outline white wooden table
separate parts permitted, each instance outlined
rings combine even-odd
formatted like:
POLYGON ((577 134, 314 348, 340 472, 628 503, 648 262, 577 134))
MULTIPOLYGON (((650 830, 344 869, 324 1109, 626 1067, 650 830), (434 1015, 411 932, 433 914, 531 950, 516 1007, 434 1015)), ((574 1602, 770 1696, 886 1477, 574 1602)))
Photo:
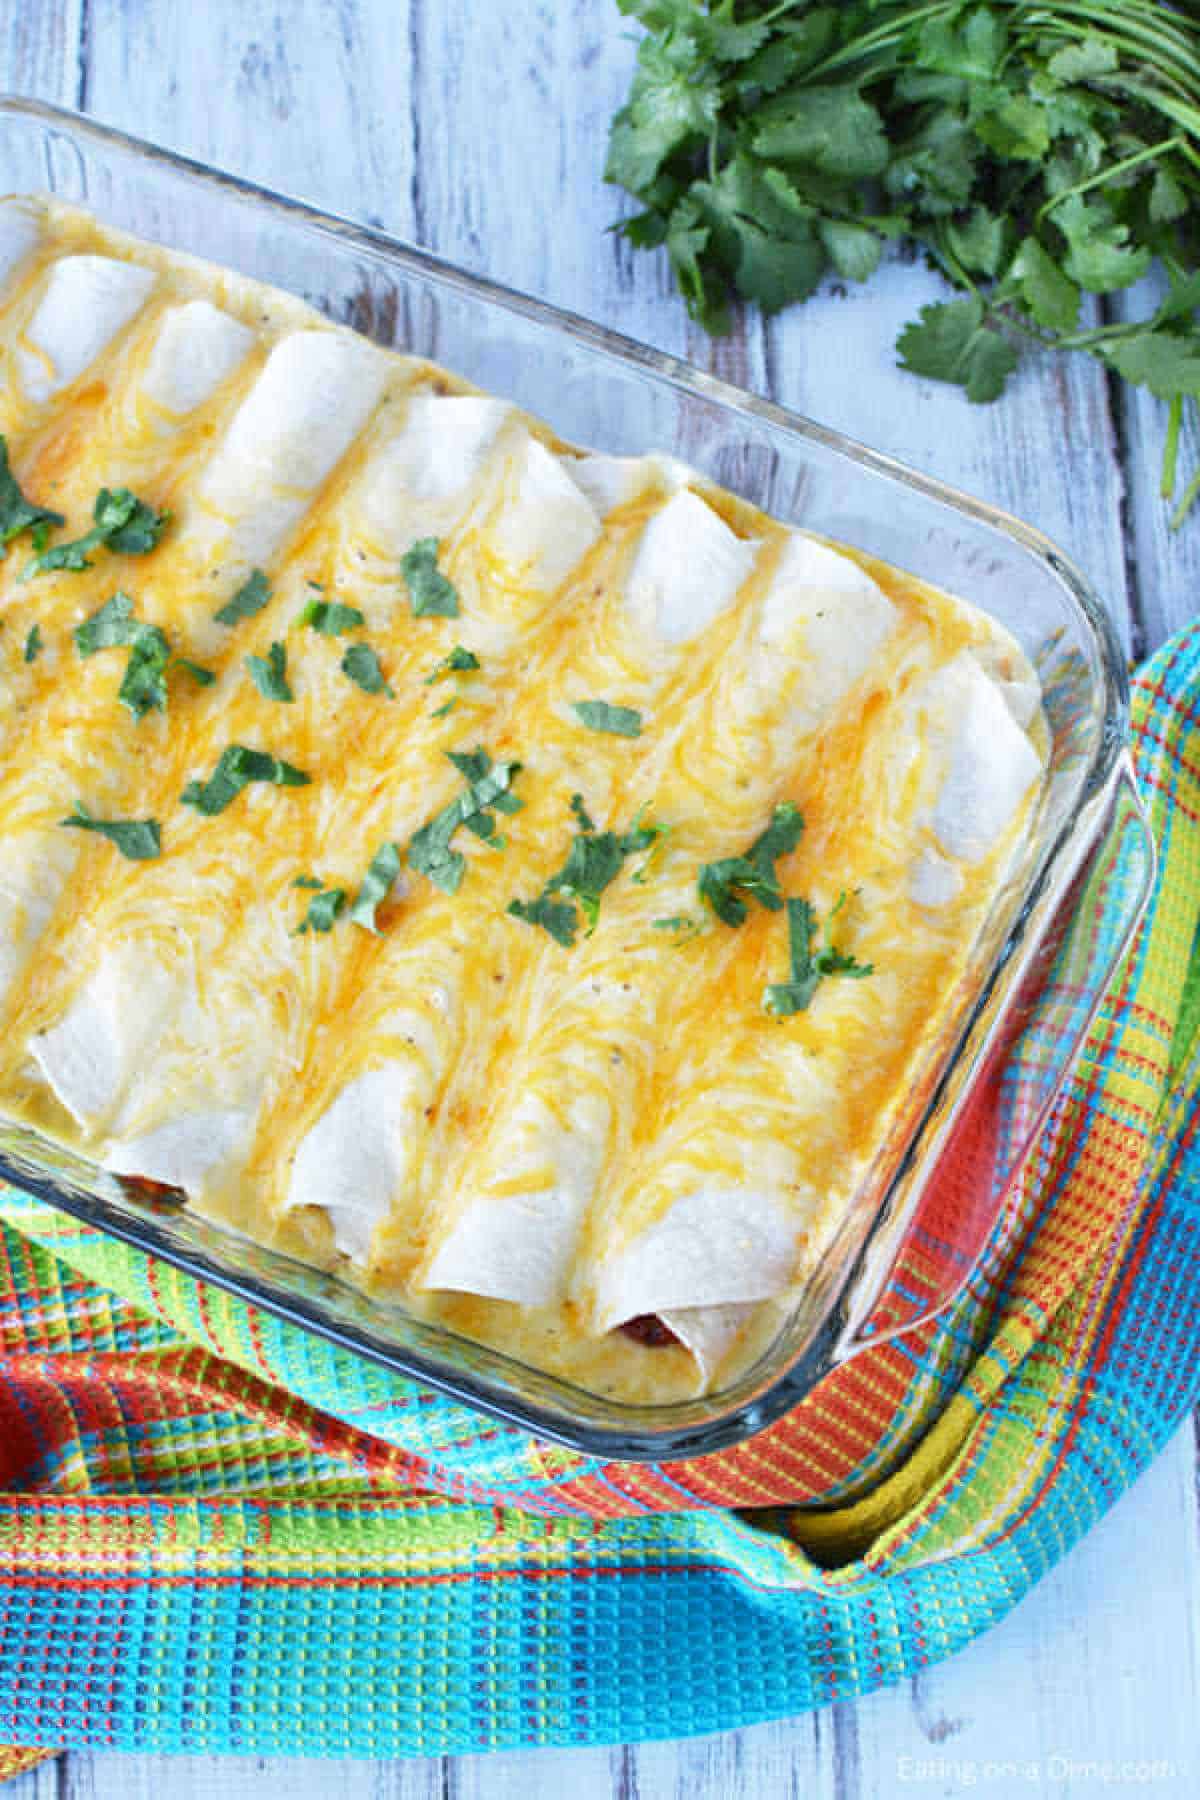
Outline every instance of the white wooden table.
MULTIPOLYGON (((1123 399, 1094 366, 1031 365, 1002 407, 972 409, 957 392, 912 380, 892 367, 895 331, 938 286, 925 270, 897 264, 864 291, 824 297, 788 317, 714 345, 688 324, 660 266, 605 234, 619 200, 601 181, 607 120, 624 95, 633 48, 613 0, 0 0, 0 87, 81 107, 105 121, 411 238, 467 265, 693 359, 1024 515, 1058 540, 1107 596, 1131 654, 1139 655, 1195 610, 1200 572, 1200 519, 1170 541, 1155 490, 1163 421, 1156 407, 1123 399)), ((900 1794, 1082 1797, 1105 1792, 1200 1795, 1200 1573, 1195 1430, 1189 1426, 1087 1541, 989 1636, 908 1686, 781 1724, 678 1745, 389 1764, 71 1756, 17 1781, 5 1800, 142 1800, 436 1796, 622 1796, 622 1800, 770 1800, 782 1794, 889 1800, 900 1794)), ((1200 453, 1194 433, 1183 449, 1187 468, 1200 453)))

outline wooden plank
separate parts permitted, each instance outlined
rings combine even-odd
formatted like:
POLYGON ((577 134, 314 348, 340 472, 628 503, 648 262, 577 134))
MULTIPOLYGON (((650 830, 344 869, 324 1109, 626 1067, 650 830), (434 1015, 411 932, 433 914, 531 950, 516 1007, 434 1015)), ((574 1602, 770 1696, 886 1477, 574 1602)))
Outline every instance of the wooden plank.
POLYGON ((382 218, 402 234, 411 231, 414 148, 407 40, 408 6, 401 0, 369 5, 298 0, 285 8, 269 0, 227 0, 201 5, 145 4, 131 10, 123 0, 89 0, 87 107, 100 119, 258 182, 378 224, 382 218))
POLYGON ((2 1791, 4 1800, 59 1800, 59 1791, 63 1768, 62 1758, 42 1762, 24 1774, 4 1784, 2 1791))
POLYGON ((86 81, 86 59, 82 53, 82 11, 86 0, 63 0, 62 4, 51 6, 13 4, 0 9, 0 91, 37 97, 66 105, 78 105, 84 101, 86 81))
MULTIPOLYGON (((1170 526, 1175 503, 1161 495, 1160 479, 1168 416, 1167 406, 1144 390, 1128 387, 1111 377, 1128 478, 1125 516, 1130 586, 1138 595, 1146 627, 1146 649, 1200 614, 1200 499, 1179 531, 1170 526)), ((1194 399, 1186 405, 1178 453, 1176 502, 1200 468, 1200 407, 1194 399)), ((1149 280, 1124 295, 1117 316, 1144 318, 1152 310, 1160 288, 1149 280)))
MULTIPOLYGON (((446 1797, 440 1758, 378 1763, 366 1759, 332 1760, 295 1758, 105 1755, 74 1754, 66 1760, 65 1779, 56 1800, 278 1800, 282 1793, 295 1800, 440 1800, 446 1797)), ((29 1800, 50 1800, 38 1794, 29 1800)))

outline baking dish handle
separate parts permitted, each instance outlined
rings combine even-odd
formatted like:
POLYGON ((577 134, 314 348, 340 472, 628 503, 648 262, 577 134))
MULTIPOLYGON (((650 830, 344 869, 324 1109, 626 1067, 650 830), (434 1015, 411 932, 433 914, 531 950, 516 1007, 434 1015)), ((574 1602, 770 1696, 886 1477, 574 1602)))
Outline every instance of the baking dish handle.
POLYGON ((1006 1199, 1032 1154, 1044 1158, 1051 1147, 1040 1142, 1053 1105, 1071 1071, 1141 919, 1152 890, 1156 860, 1154 842, 1127 756, 1118 768, 1094 852, 1077 873, 1037 942, 1010 1004, 990 1034, 983 1065, 892 1245, 881 1242, 868 1251, 843 1304, 843 1325, 832 1357, 836 1364, 927 1322, 944 1312, 971 1279, 997 1233, 1005 1231, 1006 1199))

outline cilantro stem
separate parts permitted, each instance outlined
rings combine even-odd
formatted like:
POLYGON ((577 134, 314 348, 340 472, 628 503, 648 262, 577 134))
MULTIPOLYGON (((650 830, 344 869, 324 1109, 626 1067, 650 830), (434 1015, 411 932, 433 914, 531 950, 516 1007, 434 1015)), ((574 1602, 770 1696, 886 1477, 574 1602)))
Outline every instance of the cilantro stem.
POLYGON ((1170 400, 1167 431, 1164 447, 1160 493, 1163 500, 1172 500, 1176 485, 1179 442, 1183 415, 1183 394, 1177 394, 1170 400))
POLYGON ((1117 177, 1149 161, 1157 160, 1169 153, 1184 146, 1185 138, 1177 134, 1100 170, 1094 175, 1050 196, 1035 215, 1035 225, 1039 226, 1057 207, 1070 198, 1082 195, 1107 184, 1117 177))
POLYGON ((1180 501, 1170 519, 1170 529, 1174 531, 1180 528, 1191 508, 1200 497, 1200 470, 1197 470, 1186 488, 1180 501))

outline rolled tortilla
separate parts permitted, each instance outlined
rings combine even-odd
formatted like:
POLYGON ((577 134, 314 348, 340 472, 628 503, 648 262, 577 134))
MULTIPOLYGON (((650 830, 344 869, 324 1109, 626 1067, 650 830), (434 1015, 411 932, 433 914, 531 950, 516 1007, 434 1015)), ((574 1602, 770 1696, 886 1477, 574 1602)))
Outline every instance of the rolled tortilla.
POLYGON ((37 942, 48 923, 78 855, 78 845, 70 833, 56 830, 33 830, 0 840, 0 1008, 26 967, 37 942))
POLYGON ((493 443, 514 411, 508 403, 485 396, 446 396, 418 393, 410 401, 401 432, 385 446, 373 463, 362 502, 367 516, 381 531, 390 532, 397 513, 403 514, 413 501, 428 503, 455 500, 477 480, 493 443))
POLYGON ((255 338, 250 329, 204 299, 169 308, 163 317, 138 387, 140 394, 167 415, 170 426, 181 424, 186 415, 204 405, 249 353, 255 338))
POLYGON ((253 1112, 237 1110, 220 1112, 188 1114, 166 1122, 140 1136, 110 1140, 100 1159, 110 1172, 153 1180, 191 1193, 201 1191, 214 1170, 244 1156, 249 1147, 254 1121, 253 1112))
POLYGON ((770 1192, 746 1186, 703 1185, 683 1195, 668 1212, 598 1270, 595 1284, 597 1328, 605 1332, 635 1316, 758 1303, 781 1292, 792 1279, 797 1255, 797 1235, 794 1217, 770 1192))
POLYGON ((523 1094, 511 1112, 493 1163, 493 1186, 471 1196, 433 1252, 419 1285, 431 1288, 456 1290, 529 1305, 548 1305, 560 1300, 567 1290, 581 1221, 594 1194, 610 1131, 611 1104, 601 1092, 577 1092, 561 1117, 536 1093, 523 1094))
POLYGON ((86 371, 144 305, 157 281, 154 271, 136 264, 93 255, 63 256, 51 265, 44 290, 24 334, 16 360, 22 388, 34 405, 42 405, 86 371))
POLYGON ((661 1321, 680 1341, 696 1361, 704 1386, 708 1388, 756 1309, 753 1304, 730 1304, 710 1307, 669 1308, 659 1313, 661 1321))
POLYGON ((29 1049, 40 1071, 60 1102, 86 1130, 94 1130, 111 1112, 129 1083, 136 1077, 147 1050, 177 995, 175 973, 161 961, 153 945, 133 942, 102 950, 95 968, 66 1014, 46 1031, 31 1037, 29 1049))
POLYGON ((396 1059, 351 1080, 298 1145, 284 1210, 311 1205, 325 1211, 332 1222, 337 1249, 355 1261, 366 1262, 374 1232, 411 1175, 414 1146, 421 1133, 423 1113, 431 1098, 427 1067, 417 1058, 396 1059))
POLYGON ((275 346, 221 445, 201 477, 194 502, 183 522, 188 541, 202 557, 221 561, 226 578, 231 582, 269 561, 301 520, 319 489, 341 459, 377 404, 392 368, 384 353, 348 333, 313 329, 293 332, 275 346))
POLYGON ((962 652, 926 679, 910 702, 919 741, 929 746, 928 759, 933 787, 918 814, 948 856, 974 866, 996 849, 1041 772, 1040 758, 997 687, 970 652, 962 652))
POLYGON ((760 684, 775 688, 785 685, 787 727, 791 734, 812 732, 824 724, 873 662, 898 622, 897 610, 875 581, 852 559, 801 533, 792 533, 787 540, 762 603, 758 626, 759 652, 755 671, 760 684))
POLYGON ((672 457, 654 454, 640 457, 626 457, 592 453, 569 460, 568 465, 572 479, 587 497, 601 518, 653 490, 669 494, 685 486, 691 473, 686 466, 672 457))
POLYGON ((489 533, 491 545, 508 568, 513 582, 523 588, 550 592, 558 589, 600 535, 600 521, 593 506, 568 473, 568 466, 531 435, 526 435, 514 457, 508 480, 489 533))
POLYGON ((652 517, 643 533, 626 581, 626 601, 630 612, 650 638, 676 648, 699 634, 719 615, 751 573, 757 546, 742 541, 701 498, 686 488, 674 494, 652 517))

